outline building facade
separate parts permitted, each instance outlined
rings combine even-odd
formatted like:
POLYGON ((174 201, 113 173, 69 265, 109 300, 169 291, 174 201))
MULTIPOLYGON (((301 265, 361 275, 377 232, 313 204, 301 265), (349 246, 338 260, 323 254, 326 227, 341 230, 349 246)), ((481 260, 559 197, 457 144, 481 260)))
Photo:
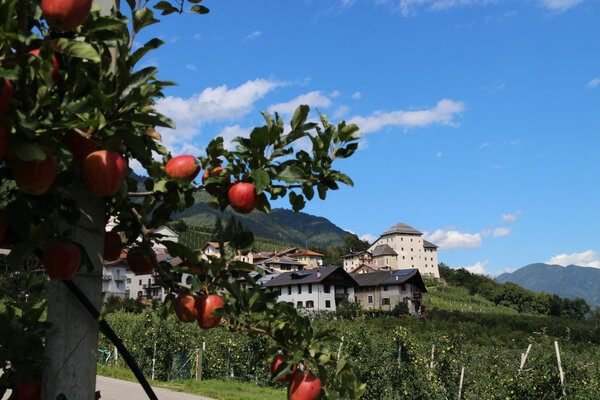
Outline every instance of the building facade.
POLYGON ((422 238, 423 233, 404 223, 398 223, 383 233, 371 246, 368 250, 373 256, 373 262, 380 265, 387 265, 394 269, 404 269, 417 268, 423 277, 428 277, 439 278, 438 262, 437 255, 437 246, 427 241, 422 238))

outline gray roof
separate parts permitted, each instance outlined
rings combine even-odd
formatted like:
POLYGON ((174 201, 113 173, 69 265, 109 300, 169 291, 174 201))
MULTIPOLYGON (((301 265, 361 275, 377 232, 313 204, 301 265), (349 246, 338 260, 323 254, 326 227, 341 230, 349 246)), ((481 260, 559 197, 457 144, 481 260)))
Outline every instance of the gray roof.
POLYGON ((318 268, 293 272, 286 272, 274 277, 263 285, 267 287, 274 287, 297 284, 319 283, 324 281, 341 286, 351 287, 356 286, 356 282, 342 267, 336 266, 330 266, 328 267, 318 268))
POLYGON ((292 265, 303 266, 304 264, 295 260, 283 257, 274 257, 264 260, 260 261, 256 263, 257 265, 274 264, 279 264, 292 265))
POLYGON ((438 248, 438 246, 424 239, 423 238, 423 242, 424 248, 438 248))
POLYGON ((353 274, 351 275, 360 287, 375 286, 401 284, 406 283, 410 283, 418 287, 423 292, 427 292, 426 288, 418 269, 409 269, 384 271, 360 274, 353 274))
POLYGON ((390 246, 386 244, 382 244, 375 247, 372 253, 372 257, 376 257, 388 255, 396 256, 397 254, 390 246))
POLYGON ((347 258, 354 257, 358 256, 362 254, 368 253, 368 251, 364 250, 366 251, 351 252, 347 254, 340 256, 340 258, 347 258))
POLYGON ((403 234, 422 235, 422 232, 419 231, 404 223, 397 223, 382 234, 381 236, 393 234, 403 234))

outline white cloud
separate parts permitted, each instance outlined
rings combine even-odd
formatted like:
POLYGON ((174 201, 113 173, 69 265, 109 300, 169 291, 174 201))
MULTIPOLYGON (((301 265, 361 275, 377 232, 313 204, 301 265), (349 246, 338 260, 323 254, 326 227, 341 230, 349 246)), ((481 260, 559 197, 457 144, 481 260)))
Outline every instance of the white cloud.
POLYGON ((425 239, 438 245, 440 250, 447 250, 468 249, 480 247, 482 243, 481 234, 479 233, 473 234, 460 232, 452 229, 438 229, 430 235, 426 235, 425 239))
POLYGON ((335 90, 329 95, 331 98, 335 98, 339 96, 340 94, 341 93, 337 90, 335 90))
POLYGON ((277 112, 283 115, 291 116, 299 105, 307 104, 314 108, 321 107, 328 108, 331 104, 331 100, 319 91, 314 91, 299 96, 289 101, 272 105, 268 107, 268 111, 271 113, 277 112))
POLYGON ((254 39, 262 35, 262 32, 260 31, 255 31, 251 33, 244 38, 244 41, 246 41, 254 39))
POLYGON ((245 137, 249 137, 251 129, 246 128, 242 128, 238 125, 233 125, 235 126, 231 126, 225 127, 218 135, 224 139, 224 147, 229 150, 233 150, 235 143, 231 143, 233 139, 239 136, 245 137))
POLYGON ((360 99, 362 96, 361 92, 355 92, 351 97, 354 99, 360 99))
POLYGON ((442 156, 442 152, 439 151, 436 153, 436 157, 441 158, 442 156))
POLYGON ((361 240, 366 241, 370 243, 372 243, 379 237, 368 233, 361 236, 360 237, 361 240))
POLYGON ((180 147, 184 144, 200 134, 202 125, 209 123, 234 120, 244 116, 253 110, 254 103, 276 88, 285 84, 284 83, 265 79, 256 79, 230 89, 225 85, 213 88, 208 88, 200 93, 187 98, 168 96, 157 101, 157 111, 173 119, 178 127, 175 131, 167 129, 161 130, 164 145, 168 147, 175 146, 180 147))
POLYGON ((485 148, 490 146, 490 144, 486 142, 485 142, 481 144, 480 147, 481 148, 485 148))
POLYGON ((507 236, 511 233, 511 228, 501 227, 497 228, 496 228, 493 233, 493 237, 496 238, 507 236))
POLYGON ((514 213, 510 214, 511 213, 506 214, 502 214, 501 217, 502 222, 508 223, 509 222, 514 222, 518 220, 520 215, 522 212, 522 210, 518 210, 514 213))
POLYGON ((591 89, 592 88, 594 88, 600 84, 600 77, 596 78, 595 78, 589 81, 586 86, 591 89))
POLYGON ((457 102, 450 99, 445 99, 438 102, 434 108, 414 111, 405 111, 401 110, 389 112, 377 111, 368 117, 358 116, 351 118, 350 122, 355 123, 360 127, 363 132, 375 132, 387 126, 399 126, 407 128, 414 127, 422 127, 437 123, 438 124, 456 126, 457 124, 454 120, 455 116, 465 110, 465 105, 461 102, 457 102))
POLYGON ((492 277, 496 277, 504 273, 511 273, 517 270, 517 268, 512 268, 506 267, 505 269, 490 272, 490 274, 492 277))
POLYGON ((332 116, 332 119, 337 120, 335 119, 339 119, 344 116, 348 114, 349 108, 347 105, 341 105, 335 110, 332 116))
POLYGON ((203 36, 199 33, 195 33, 193 36, 193 39, 198 40, 200 40, 202 37, 203 36))
POLYGON ((553 11, 558 12, 562 12, 579 4, 583 2, 583 0, 541 0, 542 5, 547 8, 553 11))
POLYGON ((391 6, 395 10, 401 12, 403 16, 416 15, 419 8, 424 8, 437 11, 465 5, 485 5, 489 3, 496 3, 498 0, 377 0, 376 4, 386 4, 391 6))
POLYGON ((597 252, 590 250, 579 253, 566 254, 566 253, 557 255, 553 257, 544 263, 550 264, 554 264, 563 266, 574 265, 586 267, 600 268, 600 257, 597 252))
POLYGON ((491 235, 492 233, 493 226, 494 225, 490 224, 484 228, 481 232, 481 234, 483 237, 487 237, 491 235))
POLYGON ((195 65, 191 64, 187 64, 185 67, 188 69, 189 69, 193 71, 197 71, 197 67, 195 65))
POLYGON ((487 260, 482 262, 478 262, 472 265, 468 266, 461 266, 458 268, 463 268, 471 273, 483 275, 487 273, 484 267, 490 262, 487 260))

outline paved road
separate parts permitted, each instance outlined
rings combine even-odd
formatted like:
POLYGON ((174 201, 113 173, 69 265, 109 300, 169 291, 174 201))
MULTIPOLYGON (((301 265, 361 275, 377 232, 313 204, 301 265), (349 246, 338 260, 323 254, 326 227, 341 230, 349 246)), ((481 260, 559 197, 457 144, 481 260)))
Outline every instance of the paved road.
MULTIPOLYGON (((146 400, 148 398, 140 384, 101 376, 97 376, 96 385, 96 390, 100 390, 101 394, 101 400, 146 400)), ((180 392, 176 392, 161 388, 153 388, 159 400, 215 400, 206 397, 198 396, 180 392)))

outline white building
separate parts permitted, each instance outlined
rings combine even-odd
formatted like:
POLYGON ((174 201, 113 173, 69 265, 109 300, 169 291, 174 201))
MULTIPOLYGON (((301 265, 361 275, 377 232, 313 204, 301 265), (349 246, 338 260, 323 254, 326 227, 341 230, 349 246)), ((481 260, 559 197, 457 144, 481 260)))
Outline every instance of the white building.
POLYGON ((102 280, 102 300, 105 301, 110 297, 118 297, 122 299, 126 299, 127 279, 127 266, 121 258, 112 262, 107 262, 103 265, 102 280))
POLYGON ((354 287, 358 285, 353 278, 340 267, 332 266, 331 267, 319 268, 282 273, 267 281, 264 286, 279 292, 278 301, 284 301, 293 303, 297 307, 313 311, 335 311, 337 307, 341 305, 344 299, 354 301, 354 287))
POLYGON ((439 278, 438 262, 437 257, 437 246, 427 241, 422 238, 423 233, 404 223, 398 223, 383 233, 371 246, 368 250, 373 256, 373 263, 381 265, 385 265, 389 266, 393 269, 404 269, 417 268, 422 276, 439 278))

